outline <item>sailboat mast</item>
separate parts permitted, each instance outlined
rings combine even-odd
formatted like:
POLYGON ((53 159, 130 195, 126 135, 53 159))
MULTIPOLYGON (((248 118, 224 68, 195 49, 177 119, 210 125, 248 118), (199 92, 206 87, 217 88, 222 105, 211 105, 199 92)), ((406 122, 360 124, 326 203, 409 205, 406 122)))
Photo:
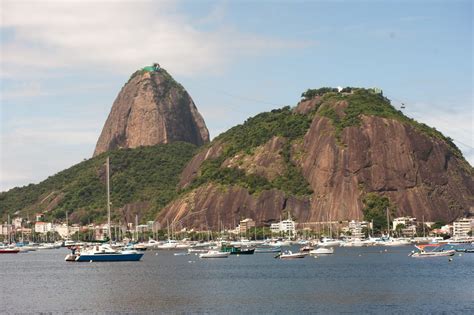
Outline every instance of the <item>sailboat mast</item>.
POLYGON ((136 214, 135 221, 136 238, 136 242, 140 241, 139 240, 138 222, 138 214, 136 214))
POLYGON ((390 236, 390 229, 389 214, 388 207, 386 208, 387 224, 387 232, 389 238, 390 236))
POLYGON ((111 234, 111 219, 110 200, 110 174, 109 157, 107 157, 106 164, 106 170, 107 182, 106 180, 107 188, 107 201, 108 221, 108 232, 109 242, 110 244, 112 239, 111 234))
POLYGON ((7 218, 7 230, 8 244, 11 244, 11 237, 10 233, 11 227, 10 220, 10 216, 8 213, 7 218))
POLYGON ((425 232, 425 225, 424 214, 422 217, 423 224, 422 222, 423 226, 423 237, 425 238, 426 237, 425 232))

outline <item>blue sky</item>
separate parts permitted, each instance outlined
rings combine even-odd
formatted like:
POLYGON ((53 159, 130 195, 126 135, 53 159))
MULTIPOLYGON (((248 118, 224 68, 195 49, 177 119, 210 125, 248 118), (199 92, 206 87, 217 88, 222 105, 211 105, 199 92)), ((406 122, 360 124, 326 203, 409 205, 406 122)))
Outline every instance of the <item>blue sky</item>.
POLYGON ((474 165, 473 46, 472 22, 473 8, 471 1, 142 1, 15 1, 1 0, 0 42, 1 162, 0 191, 40 181, 92 155, 95 144, 115 97, 133 71, 157 60, 188 90, 205 119, 212 137, 260 112, 287 105, 295 105, 304 89, 325 86, 380 86, 397 107, 405 102, 407 115, 435 127, 454 139, 470 163, 474 165))

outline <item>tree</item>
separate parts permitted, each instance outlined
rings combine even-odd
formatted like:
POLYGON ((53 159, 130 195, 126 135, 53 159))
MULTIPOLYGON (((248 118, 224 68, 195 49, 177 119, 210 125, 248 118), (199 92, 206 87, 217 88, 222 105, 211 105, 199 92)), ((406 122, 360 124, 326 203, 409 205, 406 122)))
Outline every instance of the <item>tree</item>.
POLYGON ((397 234, 399 237, 402 236, 402 230, 406 228, 405 224, 401 223, 402 224, 397 224, 395 228, 395 230, 397 234))
POLYGON ((373 228, 375 232, 380 232, 387 228, 387 224, 386 211, 389 210, 390 217, 391 215, 392 217, 395 211, 395 207, 391 204, 389 198, 386 196, 381 196, 376 193, 369 193, 365 195, 363 200, 364 206, 363 210, 364 218, 367 222, 373 221, 373 228))
POLYGON ((431 229, 439 229, 443 226, 447 224, 443 221, 436 221, 431 227, 431 229))

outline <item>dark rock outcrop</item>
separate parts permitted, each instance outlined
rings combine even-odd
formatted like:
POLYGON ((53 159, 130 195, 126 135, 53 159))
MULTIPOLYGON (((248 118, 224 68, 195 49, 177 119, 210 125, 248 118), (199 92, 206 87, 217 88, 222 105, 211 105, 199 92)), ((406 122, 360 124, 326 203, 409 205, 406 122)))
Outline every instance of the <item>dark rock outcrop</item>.
POLYGON ((184 141, 197 145, 201 145, 209 141, 209 134, 204 121, 191 98, 184 88, 179 84, 163 69, 151 71, 140 70, 135 73, 121 90, 113 104, 111 111, 106 121, 95 148, 94 156, 107 151, 119 148, 133 148, 141 146, 147 146, 178 141, 184 141))

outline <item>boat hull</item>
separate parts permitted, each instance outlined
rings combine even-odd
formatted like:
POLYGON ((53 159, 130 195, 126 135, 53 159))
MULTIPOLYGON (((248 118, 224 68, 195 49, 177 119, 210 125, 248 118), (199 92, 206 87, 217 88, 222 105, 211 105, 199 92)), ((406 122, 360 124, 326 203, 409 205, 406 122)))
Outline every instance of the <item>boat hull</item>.
POLYGON ((128 254, 100 254, 90 255, 86 254, 82 255, 79 255, 76 259, 77 262, 102 262, 125 261, 139 261, 142 257, 145 254, 141 253, 132 253, 128 254))
POLYGON ((410 256, 412 257, 417 258, 426 258, 441 257, 452 256, 457 252, 454 250, 448 250, 450 251, 438 252, 429 252, 419 253, 421 252, 414 253, 410 256))
POLYGON ((312 255, 327 255, 334 254, 334 249, 332 248, 318 248, 318 249, 310 251, 309 253, 312 255))
POLYGON ((17 249, 0 249, 0 254, 15 254, 19 252, 21 250, 17 249))

